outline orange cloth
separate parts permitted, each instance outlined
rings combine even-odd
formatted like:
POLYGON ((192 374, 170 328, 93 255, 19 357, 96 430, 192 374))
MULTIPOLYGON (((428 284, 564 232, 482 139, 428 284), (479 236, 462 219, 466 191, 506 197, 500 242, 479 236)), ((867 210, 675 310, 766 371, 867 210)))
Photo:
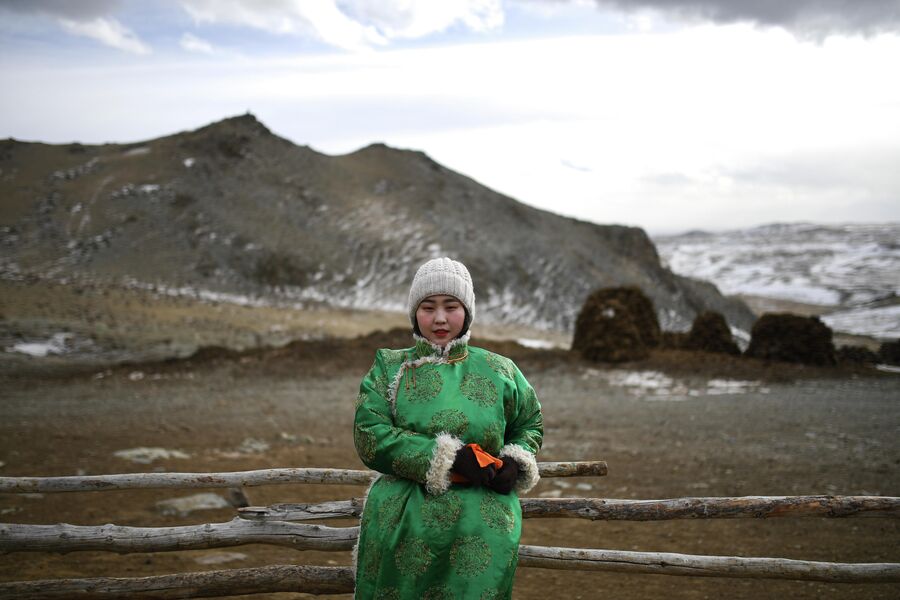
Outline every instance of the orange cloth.
MULTIPOLYGON (((478 443, 471 443, 466 445, 472 448, 479 466, 484 468, 492 464, 498 471, 503 465, 503 461, 500 459, 493 456, 482 449, 478 443)), ((451 483, 469 483, 469 480, 463 476, 455 472, 451 472, 451 483)))

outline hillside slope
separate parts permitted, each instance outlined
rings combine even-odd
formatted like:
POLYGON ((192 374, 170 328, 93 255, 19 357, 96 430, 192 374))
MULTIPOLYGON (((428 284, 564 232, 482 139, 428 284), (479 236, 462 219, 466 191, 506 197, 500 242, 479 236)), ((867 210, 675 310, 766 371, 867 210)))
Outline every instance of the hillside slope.
POLYGON ((0 276, 6 278, 37 277, 156 285, 367 309, 401 310, 415 266, 432 256, 449 255, 468 264, 476 284, 479 318, 484 322, 522 324, 560 331, 570 330, 584 297, 598 286, 639 285, 654 301, 665 329, 685 329, 698 311, 712 309, 725 313, 733 327, 748 330, 754 317, 744 304, 723 297, 713 286, 673 274, 661 264, 653 243, 640 228, 588 223, 529 207, 448 169, 423 154, 375 144, 344 156, 328 156, 276 136, 250 114, 221 121, 199 129, 135 144, 53 145, 6 140, 0 143, 0 276))

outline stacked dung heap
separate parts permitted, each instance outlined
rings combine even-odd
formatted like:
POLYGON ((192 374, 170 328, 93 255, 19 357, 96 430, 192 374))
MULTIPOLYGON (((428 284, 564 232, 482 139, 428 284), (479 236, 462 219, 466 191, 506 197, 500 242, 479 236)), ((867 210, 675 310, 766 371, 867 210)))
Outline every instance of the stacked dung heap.
POLYGON ((806 317, 785 313, 766 313, 761 316, 754 325, 751 332, 751 342, 745 354, 750 357, 822 366, 836 365, 836 355, 832 337, 832 330, 817 317, 806 317))
POLYGON ((896 365, 900 365, 900 339, 889 342, 883 342, 880 347, 878 353, 878 360, 885 364, 896 365))
POLYGON ((652 302, 639 288, 633 287, 602 288, 592 293, 586 300, 577 317, 572 348, 589 360, 598 361, 621 362, 646 358, 650 349, 659 345, 661 335, 659 323, 652 302))
POLYGON ((870 364, 874 364, 878 362, 878 355, 874 352, 863 346, 846 345, 839 348, 836 355, 839 362, 843 364, 855 364, 859 365, 870 364))
POLYGON ((740 355, 740 349, 734 341, 729 327, 722 313, 707 311, 698 315, 695 319, 684 343, 684 349, 740 355))

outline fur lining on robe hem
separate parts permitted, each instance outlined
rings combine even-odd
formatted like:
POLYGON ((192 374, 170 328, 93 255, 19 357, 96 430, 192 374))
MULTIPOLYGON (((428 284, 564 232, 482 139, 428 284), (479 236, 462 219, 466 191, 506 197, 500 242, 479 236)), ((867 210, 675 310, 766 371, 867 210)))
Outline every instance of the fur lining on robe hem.
POLYGON ((514 487, 515 490, 520 493, 526 493, 535 487, 540 479, 537 462, 535 455, 516 444, 507 444, 500 451, 499 456, 501 459, 507 457, 515 460, 520 468, 520 473, 514 487))
POLYGON ((428 493, 434 495, 444 494, 450 487, 450 473, 457 453, 464 445, 462 441, 448 433, 442 432, 435 437, 436 443, 426 476, 425 488, 428 493))
MULTIPOLYGON (((354 543, 351 554, 351 564, 354 577, 356 577, 359 545, 359 541, 361 536, 361 526, 360 531, 355 543, 354 543)), ((383 474, 377 474, 372 480, 368 487, 367 487, 363 496, 364 500, 364 504, 371 490, 374 486, 383 476, 383 474)), ((365 510, 365 505, 362 509, 365 510)))

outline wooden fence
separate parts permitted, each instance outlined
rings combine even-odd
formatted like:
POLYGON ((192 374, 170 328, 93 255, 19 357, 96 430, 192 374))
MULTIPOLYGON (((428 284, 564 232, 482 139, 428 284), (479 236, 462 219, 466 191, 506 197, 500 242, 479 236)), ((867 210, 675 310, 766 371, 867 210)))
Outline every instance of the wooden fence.
MULTIPOLYGON (((301 550, 347 551, 354 547, 359 527, 338 527, 294 522, 361 516, 365 498, 358 498, 314 504, 280 504, 267 507, 244 507, 230 522, 173 527, 154 527, 0 524, 0 553, 101 550, 122 553, 204 549, 261 543, 285 546, 301 550)), ((0 599, 117 598, 200 598, 293 591, 320 594, 351 593, 355 580, 351 568, 299 565, 275 565, 259 568, 235 569, 135 578, 62 579, 0 583, 0 599)), ((519 567, 719 577, 779 579, 851 583, 900 582, 900 563, 834 563, 771 558, 749 558, 520 545, 519 567)), ((634 500, 591 498, 522 498, 523 518, 580 518, 592 520, 649 521, 679 519, 805 517, 900 517, 900 498, 871 496, 787 496, 779 497, 719 497, 634 500)), ((0 493, 45 493, 153 488, 240 488, 263 485, 309 483, 368 485, 376 474, 372 471, 292 468, 223 473, 152 473, 70 477, 0 477, 0 493)), ((602 476, 608 471, 604 461, 539 463, 541 477, 602 476)))

